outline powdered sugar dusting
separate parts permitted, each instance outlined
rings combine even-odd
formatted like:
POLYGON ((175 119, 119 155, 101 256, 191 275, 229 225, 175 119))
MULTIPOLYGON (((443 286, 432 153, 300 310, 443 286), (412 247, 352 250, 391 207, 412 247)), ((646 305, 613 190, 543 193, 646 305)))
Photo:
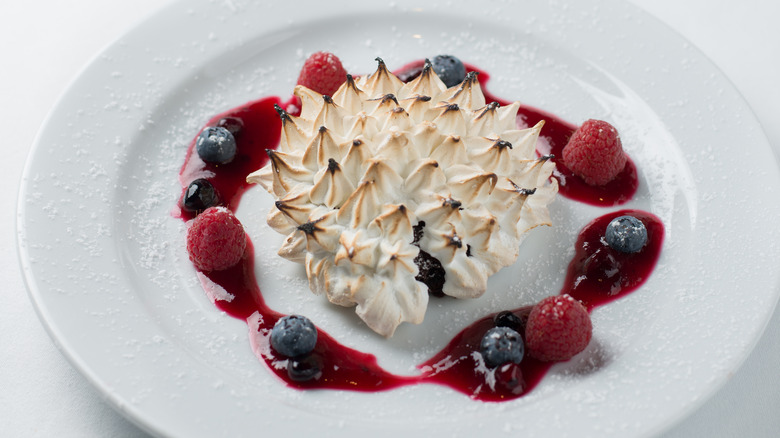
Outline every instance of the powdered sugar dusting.
POLYGON ((231 302, 235 297, 234 295, 228 292, 221 286, 217 284, 212 281, 206 276, 201 272, 197 272, 198 279, 199 279, 204 290, 208 296, 210 300, 214 303, 217 301, 224 301, 231 302))
MULTIPOLYGON (((485 5, 467 18, 457 12, 433 15, 404 0, 385 5, 350 5, 357 17, 369 10, 373 19, 338 18, 325 11, 298 11, 295 19, 268 22, 266 11, 281 16, 283 5, 234 0, 190 5, 126 38, 99 59, 76 84, 44 131, 25 177, 20 210, 20 246, 33 295, 57 340, 116 405, 147 424, 164 424, 186 435, 259 427, 263 412, 302 429, 332 427, 343 431, 403 428, 396 418, 409 418, 419 432, 523 431, 525 435, 639 436, 650 434, 699 403, 744 357, 774 304, 778 280, 775 271, 779 248, 765 243, 780 239, 767 218, 780 216, 775 203, 765 203, 755 187, 778 190, 777 170, 766 153, 760 129, 732 87, 691 47, 678 44, 661 29, 647 37, 654 23, 624 4, 554 6, 528 3, 522 14, 512 2, 485 5), (334 50, 350 71, 367 72, 372 66, 363 61, 380 55, 391 66, 447 51, 491 72, 491 92, 550 110, 575 123, 598 114, 621 125, 625 149, 638 160, 643 185, 635 206, 658 214, 666 222, 669 240, 655 273, 640 292, 593 312, 594 340, 582 355, 555 368, 530 397, 505 405, 475 403, 443 387, 418 387, 378 394, 301 392, 283 389, 256 360, 248 343, 246 324, 219 313, 206 296, 183 248, 184 225, 169 215, 181 188, 176 179, 187 146, 209 116, 265 94, 287 94, 296 77, 296 60, 316 50, 334 50), (616 405, 626 414, 618 417, 603 414, 616 405), (751 160, 732 160, 743 146, 751 160), (180 422, 169 406, 189 415, 180 422), (205 417, 222 419, 217 430, 205 417), (540 427, 534 419, 549 419, 540 427)), ((447 338, 479 315, 519 304, 511 296, 522 294, 534 300, 557 292, 576 231, 601 210, 560 200, 552 206, 555 227, 534 231, 524 244, 528 249, 517 263, 493 276, 486 297, 470 304, 456 301, 435 303, 422 326, 399 331, 391 342, 380 342, 347 312, 317 304, 297 270, 274 256, 278 241, 260 245, 264 231, 253 231, 259 280, 271 306, 281 310, 302 309, 328 331, 361 349, 377 353, 383 366, 409 373, 447 338)), ((238 214, 242 221, 263 224, 264 217, 244 208, 270 202, 251 190, 238 214)))

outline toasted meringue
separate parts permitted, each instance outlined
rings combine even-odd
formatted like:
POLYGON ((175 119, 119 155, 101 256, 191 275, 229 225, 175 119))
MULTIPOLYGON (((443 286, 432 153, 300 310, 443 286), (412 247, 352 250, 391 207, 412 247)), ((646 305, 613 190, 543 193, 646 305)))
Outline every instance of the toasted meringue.
POLYGON ((519 102, 502 108, 495 102, 486 104, 476 73, 469 73, 461 84, 447 89, 427 62, 419 77, 404 85, 379 58, 376 72, 355 80, 350 76, 331 98, 299 85, 294 89, 302 104, 301 116, 293 116, 278 108, 283 124, 279 150, 269 150, 269 164, 246 177, 249 182, 259 184, 277 199, 267 218, 269 226, 287 236, 278 255, 304 265, 312 291, 341 306, 356 306, 356 313, 377 333, 390 337, 402 322, 421 323, 430 297, 427 285, 418 280, 420 251, 438 260, 444 271, 443 294, 458 298, 475 298, 485 293, 488 277, 517 259, 520 244, 527 231, 539 225, 550 225, 548 206, 558 191, 557 181, 550 177, 555 166, 551 159, 536 156, 535 147, 543 122, 527 129, 517 129, 515 120, 519 102), (415 227, 423 231, 415 237, 415 227))

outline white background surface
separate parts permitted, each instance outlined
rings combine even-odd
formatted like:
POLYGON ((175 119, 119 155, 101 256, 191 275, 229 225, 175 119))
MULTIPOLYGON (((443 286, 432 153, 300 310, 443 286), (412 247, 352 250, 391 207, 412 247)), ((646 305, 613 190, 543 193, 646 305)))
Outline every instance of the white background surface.
MULTIPOLYGON (((0 73, 0 108, 5 134, 0 170, 7 206, 0 215, 4 232, 0 234, 0 268, 3 281, 4 307, 0 324, 0 436, 119 437, 146 436, 143 432, 114 412, 93 387, 73 369, 59 352, 42 327, 27 296, 18 266, 14 239, 15 199, 23 166, 36 132, 58 97, 92 57, 140 20, 160 8, 160 0, 117 1, 79 0, 58 3, 52 0, 33 0, 26 2, 3 2, 0 6, 0 44, 3 63, 0 73)), ((705 53, 734 83, 754 110, 776 152, 780 156, 780 125, 774 123, 780 111, 780 89, 774 80, 780 79, 780 28, 776 24, 776 17, 780 16, 780 3, 757 0, 711 2, 707 1, 632 0, 639 6, 669 25, 705 53)), ((763 337, 744 365, 723 388, 698 411, 668 432, 664 437, 767 437, 780 435, 780 376, 777 371, 780 360, 780 316, 776 313, 763 337)), ((735 144, 735 158, 739 153, 739 146, 735 144)))

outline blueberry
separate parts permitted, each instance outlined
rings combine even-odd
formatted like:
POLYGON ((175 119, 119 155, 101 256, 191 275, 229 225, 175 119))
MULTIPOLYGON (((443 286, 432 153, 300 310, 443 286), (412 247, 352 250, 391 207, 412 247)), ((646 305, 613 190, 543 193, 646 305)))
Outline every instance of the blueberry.
POLYGON ((322 361, 318 355, 314 354, 310 354, 299 358, 293 358, 288 361, 287 372, 291 380, 298 382, 302 382, 319 379, 322 375, 322 361))
POLYGON ((210 207, 215 206, 219 204, 219 197, 213 185, 207 180, 201 178, 193 181, 189 184, 184 194, 182 205, 185 210, 192 212, 199 212, 205 210, 210 207))
POLYGON ((419 77, 423 70, 423 65, 415 66, 403 70, 399 72, 395 73, 396 75, 402 82, 407 83, 419 77))
POLYGON ((520 363, 524 355, 524 344, 521 335, 516 331, 507 327, 494 327, 487 331, 483 337, 480 344, 480 352, 487 367, 492 368, 508 363, 520 363))
POLYGON ((495 315, 493 319, 495 327, 507 327, 512 329, 518 332, 524 331, 523 329, 525 324, 521 318, 514 313, 510 311, 502 311, 495 315))
POLYGON ((440 298, 446 296, 443 292, 443 286, 445 282, 446 273, 440 261, 424 250, 420 250, 414 261, 418 268, 418 273, 415 279, 425 284, 428 288, 429 295, 440 298))
POLYGON ((449 55, 437 55, 432 62, 433 68, 435 72, 448 88, 460 83, 463 81, 466 75, 466 70, 464 64, 456 57, 449 55))
POLYGON ((632 216, 621 216, 614 219, 608 224, 605 234, 605 240, 610 247, 618 251, 625 253, 634 253, 638 252, 643 248, 647 241, 647 230, 643 222, 632 216))
POLYGON ((273 349, 281 355, 293 358, 305 355, 309 353, 314 349, 317 339, 317 330, 313 323, 306 317, 298 315, 289 315, 278 320, 271 331, 270 338, 270 342, 273 349))
POLYGON ((235 139, 232 133, 227 129, 223 127, 207 127, 202 131, 197 140, 196 144, 197 152, 202 160, 209 163, 222 164, 230 163, 235 156, 237 147, 235 139))

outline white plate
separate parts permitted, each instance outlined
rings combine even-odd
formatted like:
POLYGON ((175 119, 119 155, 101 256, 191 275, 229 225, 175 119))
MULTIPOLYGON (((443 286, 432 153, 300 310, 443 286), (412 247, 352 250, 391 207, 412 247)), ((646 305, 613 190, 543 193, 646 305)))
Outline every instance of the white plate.
MULTIPOLYGON (((24 173, 18 206, 19 253, 29 289, 43 323, 64 353, 119 411, 151 433, 167 436, 232 436, 333 431, 343 436, 462 435, 515 431, 527 436, 647 436, 660 432, 695 409, 733 373, 758 339, 778 299, 778 248, 780 205, 768 196, 780 192, 780 177, 765 137, 746 104, 718 70, 685 41, 635 8, 619 1, 477 6, 475 2, 454 1, 435 11, 406 0, 383 4, 341 1, 297 7, 280 2, 204 1, 175 3, 136 28, 94 60, 61 99, 39 135, 24 173), (371 72, 379 55, 392 67, 439 53, 453 53, 491 73, 490 90, 502 98, 520 100, 578 123, 589 117, 609 119, 621 129, 625 147, 638 164, 642 186, 629 207, 652 211, 666 223, 667 240, 654 276, 637 293, 594 311, 595 341, 580 357, 554 368, 530 396, 504 404, 476 402, 444 387, 423 385, 380 393, 290 390, 274 378, 251 353, 245 324, 218 312, 205 296, 183 248, 184 224, 169 215, 180 191, 177 176, 188 143, 210 115, 265 95, 289 96, 304 56, 319 49, 336 52, 352 72, 371 72)), ((488 295, 478 301, 436 301, 422 326, 403 326, 390 342, 372 335, 352 314, 329 306, 307 292, 299 269, 274 256, 280 238, 264 228, 267 198, 258 190, 249 191, 237 212, 256 242, 258 275, 268 303, 279 310, 304 312, 344 343, 376 354, 385 368, 407 374, 462 327, 484 313, 518 306, 558 292, 576 233, 587 221, 609 211, 560 198, 554 205, 555 227, 533 231, 519 263, 491 279, 488 295)))

